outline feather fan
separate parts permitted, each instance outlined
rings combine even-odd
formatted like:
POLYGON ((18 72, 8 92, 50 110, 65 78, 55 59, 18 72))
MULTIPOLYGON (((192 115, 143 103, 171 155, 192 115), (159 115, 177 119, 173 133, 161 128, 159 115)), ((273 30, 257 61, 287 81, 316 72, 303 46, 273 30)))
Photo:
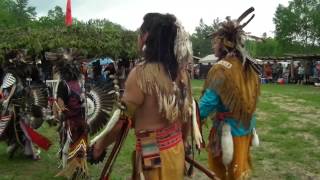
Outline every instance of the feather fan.
POLYGON ((116 91, 113 83, 108 83, 104 84, 101 83, 97 84, 87 84, 86 100, 87 114, 87 121, 89 125, 90 130, 90 134, 93 135, 100 131, 109 121, 111 117, 111 113, 113 112, 113 108, 116 102, 116 91))

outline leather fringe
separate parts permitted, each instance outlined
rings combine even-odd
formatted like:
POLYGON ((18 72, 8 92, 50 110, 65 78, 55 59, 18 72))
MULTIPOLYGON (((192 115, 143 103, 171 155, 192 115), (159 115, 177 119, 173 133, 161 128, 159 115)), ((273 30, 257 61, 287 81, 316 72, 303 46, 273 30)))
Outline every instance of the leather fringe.
POLYGON ((185 121, 191 116, 192 102, 191 91, 191 87, 188 75, 186 75, 186 71, 180 70, 178 76, 179 82, 175 82, 171 80, 165 71, 162 65, 158 63, 141 63, 137 69, 137 81, 138 85, 142 91, 146 94, 156 94, 158 99, 159 113, 162 113, 165 117, 171 123, 178 118, 180 118, 185 121))
POLYGON ((231 57, 226 60, 220 60, 224 63, 219 63, 213 66, 208 73, 208 75, 204 86, 204 90, 208 88, 212 89, 218 93, 221 99, 223 104, 228 108, 234 118, 242 122, 245 127, 250 127, 250 121, 256 108, 257 100, 260 93, 260 84, 258 76, 251 66, 243 67, 239 59, 231 57), (225 66, 226 63, 232 66, 225 66))

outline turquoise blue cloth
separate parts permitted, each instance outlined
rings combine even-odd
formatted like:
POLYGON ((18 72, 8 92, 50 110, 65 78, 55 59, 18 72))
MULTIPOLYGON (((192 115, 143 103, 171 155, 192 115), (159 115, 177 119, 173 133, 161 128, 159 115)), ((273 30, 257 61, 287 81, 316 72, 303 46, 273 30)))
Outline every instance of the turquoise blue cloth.
MULTIPOLYGON (((206 89, 204 94, 201 98, 199 102, 200 116, 201 120, 205 119, 207 117, 211 114, 215 112, 228 112, 228 110, 223 104, 219 96, 214 90, 210 89, 206 89)), ((249 128, 245 128, 242 123, 232 118, 225 118, 224 122, 228 123, 231 127, 231 132, 233 136, 243 136, 247 135, 252 132, 252 129, 255 128, 256 124, 256 118, 254 114, 250 122, 250 126, 249 128)), ((218 126, 217 122, 213 124, 214 128, 218 126)))

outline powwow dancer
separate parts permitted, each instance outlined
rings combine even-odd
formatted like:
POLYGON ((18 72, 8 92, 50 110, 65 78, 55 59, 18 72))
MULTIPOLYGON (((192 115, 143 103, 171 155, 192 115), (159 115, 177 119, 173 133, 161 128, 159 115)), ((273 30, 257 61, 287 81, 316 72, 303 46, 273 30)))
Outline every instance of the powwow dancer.
MULTIPOLYGON (((92 145, 90 161, 95 163, 103 158, 103 153, 106 147, 115 141, 121 146, 128 131, 128 127, 131 123, 135 129, 136 143, 136 150, 133 154, 134 163, 132 179, 145 179, 149 180, 158 179, 183 179, 184 175, 185 154, 184 145, 187 135, 188 122, 192 114, 192 106, 193 102, 188 74, 185 68, 192 57, 192 48, 187 34, 181 25, 173 15, 167 14, 149 13, 144 16, 144 21, 140 29, 140 34, 138 38, 139 49, 142 53, 145 60, 132 69, 125 84, 125 89, 121 102, 120 109, 116 110, 107 127, 103 132, 92 141, 92 145)), ((100 178, 105 179, 109 178, 111 166, 115 158, 109 158, 100 178)), ((201 137, 198 132, 196 138, 196 142, 200 143, 201 137)), ((114 157, 113 153, 117 154, 118 148, 109 155, 114 157)))
POLYGON ((4 71, 4 75, 0 89, 1 99, 0 139, 6 141, 8 145, 7 151, 11 159, 19 147, 23 149, 25 155, 36 160, 40 158, 39 154, 40 152, 38 147, 48 150, 51 144, 49 140, 35 131, 38 128, 42 125, 44 119, 44 115, 42 111, 47 105, 47 97, 46 88, 38 81, 40 77, 37 77, 38 72, 34 65, 31 64, 34 62, 27 62, 23 53, 19 51, 13 51, 7 54, 6 62, 3 65, 4 71), (36 82, 35 84, 31 82, 36 82))
POLYGON ((80 68, 80 63, 86 60, 81 54, 81 52, 74 49, 69 49, 62 52, 52 53, 46 52, 47 60, 53 61, 54 66, 55 76, 59 82, 56 90, 55 101, 53 107, 55 114, 59 116, 60 124, 60 156, 62 160, 62 165, 63 169, 56 176, 64 176, 70 179, 88 179, 89 177, 88 169, 86 161, 87 161, 88 137, 89 133, 93 135, 98 132, 107 123, 113 108, 116 93, 115 88, 112 82, 98 85, 92 84, 85 84, 84 77, 81 73, 80 68))
POLYGON ((203 94, 199 102, 200 114, 202 121, 212 113, 216 111, 216 116, 209 136, 208 153, 208 159, 209 167, 220 179, 246 179, 249 175, 251 169, 250 154, 250 147, 252 144, 258 144, 258 139, 255 130, 255 126, 256 120, 254 116, 258 97, 260 93, 260 87, 258 75, 259 69, 254 60, 250 58, 244 48, 244 31, 242 30, 252 19, 254 15, 244 24, 240 24, 242 20, 255 9, 250 8, 236 20, 230 20, 230 17, 227 17, 226 21, 221 23, 217 31, 212 34, 213 42, 213 49, 215 54, 220 60, 210 70, 204 85, 203 94))
POLYGON ((71 179, 84 179, 88 178, 88 169, 86 161, 88 138, 88 126, 85 119, 84 92, 84 85, 80 70, 80 66, 72 54, 72 50, 68 50, 58 57, 58 62, 55 63, 54 72, 58 74, 59 80, 54 108, 59 116, 60 124, 60 133, 59 131, 60 139, 60 156, 62 160, 62 170, 56 176, 64 176, 71 179))

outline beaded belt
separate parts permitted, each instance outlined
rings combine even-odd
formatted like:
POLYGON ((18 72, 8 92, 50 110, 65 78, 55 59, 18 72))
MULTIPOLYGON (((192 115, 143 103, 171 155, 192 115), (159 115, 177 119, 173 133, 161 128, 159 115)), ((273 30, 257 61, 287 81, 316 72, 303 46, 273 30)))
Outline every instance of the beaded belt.
POLYGON ((180 124, 176 123, 172 123, 169 127, 162 128, 155 130, 147 130, 145 131, 143 130, 136 133, 136 148, 138 151, 141 150, 141 139, 143 139, 144 138, 146 134, 155 133, 157 144, 160 151, 162 151, 170 148, 173 147, 182 141, 182 137, 181 128, 180 124))

